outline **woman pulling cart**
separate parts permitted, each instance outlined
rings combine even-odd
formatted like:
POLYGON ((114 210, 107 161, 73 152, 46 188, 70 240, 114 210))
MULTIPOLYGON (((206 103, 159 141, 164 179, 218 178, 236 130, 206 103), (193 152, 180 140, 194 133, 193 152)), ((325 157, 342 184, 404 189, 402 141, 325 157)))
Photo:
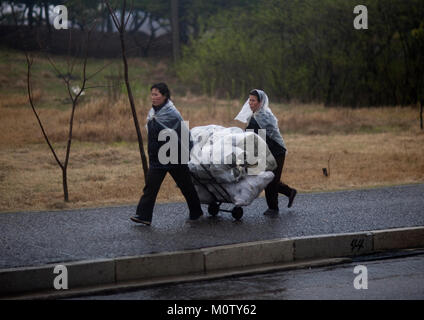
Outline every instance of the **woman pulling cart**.
POLYGON ((281 193, 288 197, 288 209, 292 206, 295 197, 297 193, 296 189, 290 187, 280 181, 286 153, 287 149, 278 127, 278 121, 269 107, 269 99, 265 92, 261 90, 256 89, 249 92, 249 98, 244 105, 242 109, 235 119, 248 124, 245 130, 252 129, 257 135, 259 129, 266 129, 266 143, 277 163, 277 168, 273 171, 274 178, 265 189, 265 193, 268 209, 262 214, 269 215, 278 214, 279 210, 278 203, 278 194, 281 193))

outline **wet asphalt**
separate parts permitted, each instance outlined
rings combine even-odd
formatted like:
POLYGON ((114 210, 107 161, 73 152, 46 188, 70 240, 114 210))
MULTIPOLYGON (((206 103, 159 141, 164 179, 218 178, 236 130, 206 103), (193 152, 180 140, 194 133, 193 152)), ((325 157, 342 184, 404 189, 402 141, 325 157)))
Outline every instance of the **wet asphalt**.
POLYGON ((362 262, 355 262, 339 265, 318 268, 284 271, 246 276, 241 276, 215 280, 200 281, 160 286, 107 295, 96 295, 73 298, 79 300, 177 300, 177 305, 184 305, 180 300, 286 300, 424 300, 424 254, 415 256, 362 262), (355 280, 358 276, 359 286, 355 287, 355 280), (357 266, 361 266, 361 271, 354 272, 357 266))
MULTIPOLYGON (((205 214, 199 221, 189 223, 187 205, 183 203, 157 204, 155 208, 152 225, 148 227, 135 224, 129 219, 135 212, 136 205, 65 211, 0 213, 0 268, 35 266, 53 263, 118 257, 201 248, 219 245, 301 236, 364 231, 417 226, 424 226, 424 184, 418 184, 374 189, 323 193, 298 194, 291 209, 287 209, 287 197, 279 196, 280 212, 277 216, 265 216, 261 213, 266 209, 265 198, 258 198, 249 206, 244 208, 244 215, 241 221, 235 221, 230 213, 222 212, 216 217, 210 217, 207 213, 207 207, 203 206, 205 214)), ((232 209, 232 205, 224 204, 220 207, 232 209)))

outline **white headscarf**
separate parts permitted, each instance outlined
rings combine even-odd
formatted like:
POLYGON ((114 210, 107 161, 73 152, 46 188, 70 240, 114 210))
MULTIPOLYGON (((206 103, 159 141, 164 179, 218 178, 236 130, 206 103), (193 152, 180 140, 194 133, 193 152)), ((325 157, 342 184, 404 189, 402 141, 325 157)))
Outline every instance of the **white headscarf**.
POLYGON ((278 125, 278 120, 274 115, 269 107, 269 101, 268 97, 265 92, 261 90, 255 89, 259 93, 260 101, 261 105, 257 111, 253 113, 250 107, 249 102, 249 98, 245 103, 242 109, 236 117, 235 120, 248 124, 252 116, 253 116, 256 121, 261 129, 265 129, 268 136, 280 145, 287 150, 283 139, 280 133, 278 125))

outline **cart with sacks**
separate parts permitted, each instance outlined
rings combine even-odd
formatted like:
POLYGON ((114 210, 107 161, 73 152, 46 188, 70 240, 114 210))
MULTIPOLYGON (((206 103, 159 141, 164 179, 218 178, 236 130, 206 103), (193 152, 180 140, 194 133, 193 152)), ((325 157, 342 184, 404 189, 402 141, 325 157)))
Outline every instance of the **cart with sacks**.
POLYGON ((277 167, 276 162, 269 150, 264 139, 253 132, 246 132, 237 127, 226 128, 218 125, 193 127, 190 131, 193 142, 188 165, 193 182, 201 203, 208 205, 208 211, 210 215, 215 216, 220 212, 230 212, 235 220, 240 220, 243 215, 243 207, 251 204, 274 178, 273 170, 277 167), (220 207, 223 203, 234 205, 231 210, 220 207))

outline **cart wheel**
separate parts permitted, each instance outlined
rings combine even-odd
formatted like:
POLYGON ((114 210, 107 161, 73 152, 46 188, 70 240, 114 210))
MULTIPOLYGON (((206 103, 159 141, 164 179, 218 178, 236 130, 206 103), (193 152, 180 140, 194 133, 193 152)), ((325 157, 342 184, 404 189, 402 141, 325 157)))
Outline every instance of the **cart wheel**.
POLYGON ((243 209, 240 207, 234 207, 232 211, 232 215, 234 219, 239 220, 242 218, 243 214, 243 209))
POLYGON ((219 205, 216 203, 210 203, 208 207, 208 211, 211 216, 216 216, 218 214, 219 210, 219 205))

